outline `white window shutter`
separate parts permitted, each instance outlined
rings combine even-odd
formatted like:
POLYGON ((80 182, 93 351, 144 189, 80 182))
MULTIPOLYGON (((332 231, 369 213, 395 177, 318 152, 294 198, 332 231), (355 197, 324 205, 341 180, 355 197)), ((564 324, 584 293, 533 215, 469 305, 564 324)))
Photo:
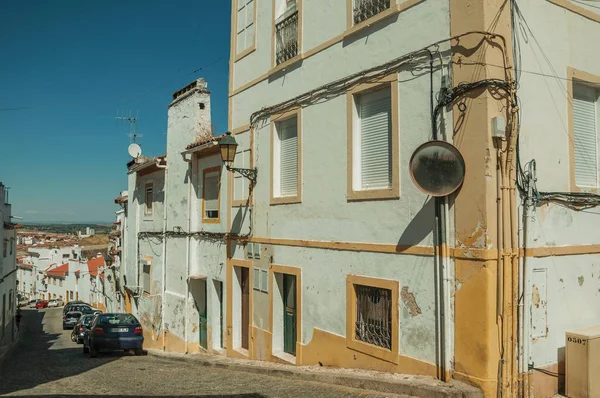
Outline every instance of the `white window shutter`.
POLYGON ((391 184, 391 98, 390 88, 386 88, 375 92, 364 94, 359 97, 358 110, 360 120, 361 174, 361 185, 362 189, 389 188, 391 184))
POLYGON ((574 85, 573 112, 573 118, 575 169, 575 179, 576 185, 581 186, 594 187, 598 186, 598 172, 597 133, 598 124, 597 120, 597 92, 592 88, 579 85, 574 85))
POLYGON ((204 208, 205 214, 209 211, 219 211, 219 172, 211 172, 206 174, 204 180, 204 208))
POLYGON ((278 130, 280 144, 280 196, 293 196, 297 194, 298 174, 298 152, 297 119, 293 118, 280 122, 278 130))

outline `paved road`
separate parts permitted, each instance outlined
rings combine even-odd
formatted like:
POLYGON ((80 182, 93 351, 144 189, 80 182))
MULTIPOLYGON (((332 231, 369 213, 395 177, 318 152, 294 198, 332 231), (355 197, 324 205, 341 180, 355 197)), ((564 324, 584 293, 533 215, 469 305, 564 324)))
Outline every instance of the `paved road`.
POLYGON ((316 398, 361 397, 380 398, 397 396, 316 383, 298 381, 240 372, 196 366, 187 363, 149 356, 138 357, 122 353, 102 354, 97 358, 89 358, 83 355, 81 345, 70 342, 70 331, 63 331, 61 322, 62 308, 39 310, 24 310, 21 325, 21 335, 17 347, 8 354, 0 364, 0 396, 27 396, 34 395, 48 397, 76 396, 83 397, 117 397, 124 396, 149 397, 250 397, 254 398, 271 397, 312 397, 316 398))

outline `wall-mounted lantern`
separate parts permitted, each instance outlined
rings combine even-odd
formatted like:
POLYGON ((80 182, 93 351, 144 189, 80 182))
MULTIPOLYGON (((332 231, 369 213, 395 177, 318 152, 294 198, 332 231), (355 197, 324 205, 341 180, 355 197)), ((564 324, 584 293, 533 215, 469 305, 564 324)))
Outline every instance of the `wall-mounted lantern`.
POLYGON ((221 155, 222 160, 226 167, 227 171, 237 172, 254 183, 255 185, 257 178, 257 168, 250 169, 242 168, 237 168, 231 167, 234 161, 238 144, 235 139, 230 132, 226 132, 219 144, 221 155))

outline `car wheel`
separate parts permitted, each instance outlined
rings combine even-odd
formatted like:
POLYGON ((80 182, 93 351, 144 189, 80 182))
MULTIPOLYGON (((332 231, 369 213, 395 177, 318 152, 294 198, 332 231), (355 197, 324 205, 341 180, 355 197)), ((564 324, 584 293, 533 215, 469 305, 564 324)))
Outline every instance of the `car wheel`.
POLYGON ((92 358, 97 357, 98 352, 97 351, 94 347, 89 347, 89 356, 92 358))
POLYGON ((83 345, 83 353, 85 354, 89 353, 89 349, 84 343, 83 345))
POLYGON ((136 356, 140 356, 144 353, 143 352, 142 348, 138 348, 134 349, 134 353, 136 356))
POLYGON ((77 339, 76 335, 72 333, 71 336, 71 340, 72 342, 76 342, 77 340, 77 339))

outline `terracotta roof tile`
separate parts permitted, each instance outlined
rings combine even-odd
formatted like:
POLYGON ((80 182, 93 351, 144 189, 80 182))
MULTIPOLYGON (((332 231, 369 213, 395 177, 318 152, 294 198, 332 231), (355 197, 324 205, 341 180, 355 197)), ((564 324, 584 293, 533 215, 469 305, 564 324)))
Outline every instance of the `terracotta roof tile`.
POLYGON ((47 274, 51 276, 62 277, 66 277, 67 271, 68 273, 69 268, 68 264, 63 264, 51 270, 46 272, 47 274))
POLYGON ((87 262, 89 274, 93 276, 98 276, 98 268, 104 265, 104 258, 105 257, 101 256, 88 260, 88 262, 87 262))
POLYGON ((214 136, 206 138, 202 138, 193 143, 188 145, 185 150, 189 150, 205 144, 209 143, 213 141, 217 141, 217 142, 221 140, 223 136, 219 136, 214 136))

